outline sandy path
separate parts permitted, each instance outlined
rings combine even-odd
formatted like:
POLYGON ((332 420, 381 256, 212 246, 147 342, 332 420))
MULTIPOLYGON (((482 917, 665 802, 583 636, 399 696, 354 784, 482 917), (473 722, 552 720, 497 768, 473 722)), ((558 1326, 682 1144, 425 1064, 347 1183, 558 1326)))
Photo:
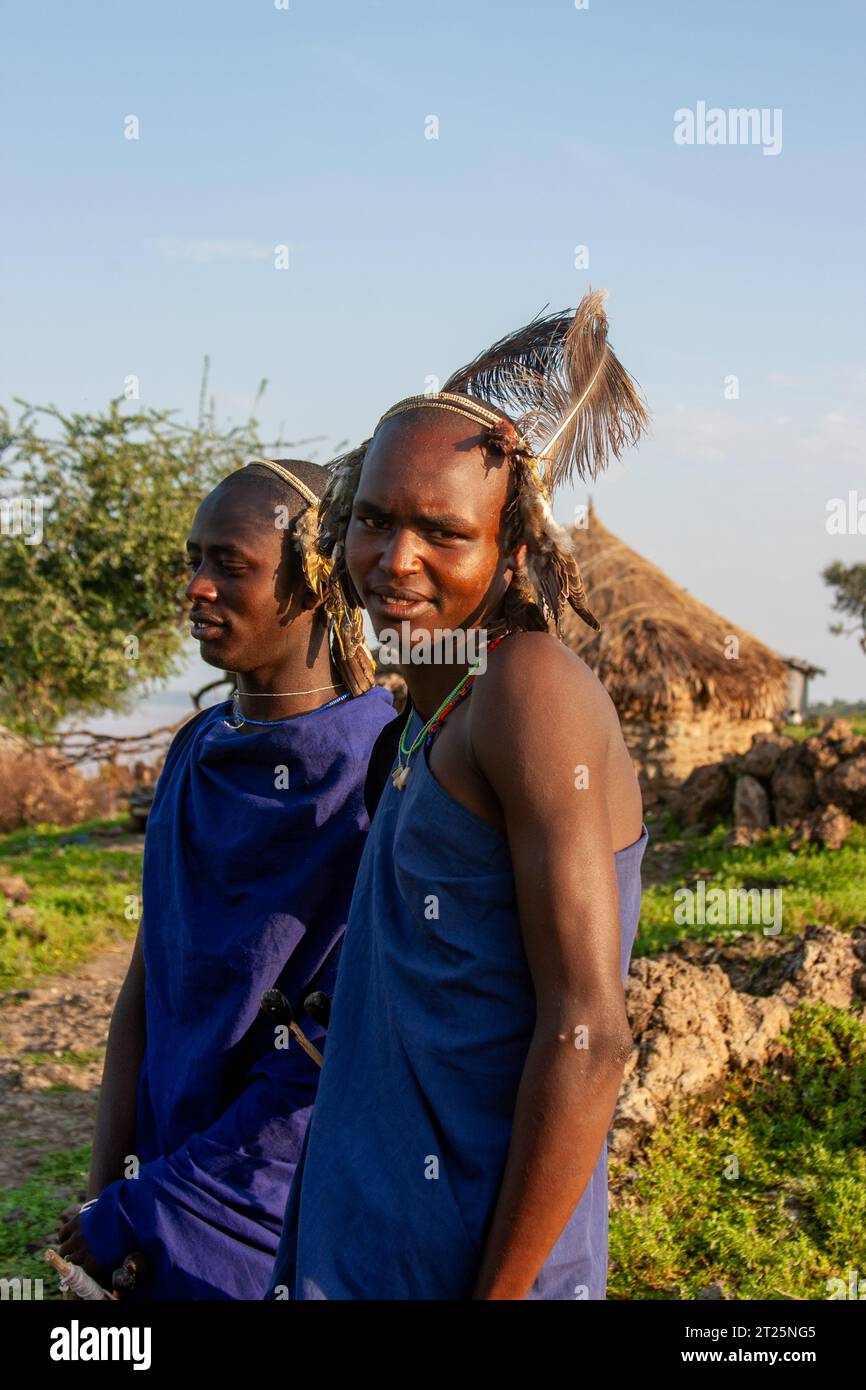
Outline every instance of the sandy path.
POLYGON ((0 1189, 21 1185, 46 1153, 80 1147, 92 1138, 107 1033, 112 1010, 132 953, 131 941, 98 954, 73 974, 48 976, 28 989, 0 991, 0 1189), (63 1053, 86 1054, 86 1060, 63 1059, 63 1053))

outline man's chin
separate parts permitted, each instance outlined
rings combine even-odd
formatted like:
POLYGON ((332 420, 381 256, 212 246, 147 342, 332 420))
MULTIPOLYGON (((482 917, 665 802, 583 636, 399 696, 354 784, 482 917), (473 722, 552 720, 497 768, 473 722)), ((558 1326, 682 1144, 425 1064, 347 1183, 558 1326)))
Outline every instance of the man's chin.
POLYGON ((225 638, 201 639, 198 644, 202 661, 209 665, 228 671, 233 671, 237 669, 233 661, 225 638))

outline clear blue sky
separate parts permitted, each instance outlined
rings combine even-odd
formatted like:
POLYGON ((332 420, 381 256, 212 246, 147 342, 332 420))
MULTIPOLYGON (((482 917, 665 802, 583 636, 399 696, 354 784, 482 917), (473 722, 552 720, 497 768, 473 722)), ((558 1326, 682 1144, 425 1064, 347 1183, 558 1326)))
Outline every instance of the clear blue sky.
MULTIPOLYGON (((261 376, 271 382, 260 414, 266 431, 299 440, 324 435, 316 456, 367 433, 383 409, 543 308, 575 304, 589 283, 608 288, 612 344, 643 386, 654 415, 653 438, 593 489, 602 520, 699 597, 780 650, 829 668, 814 697, 866 697, 866 661, 853 638, 831 638, 829 595, 818 574, 828 559, 866 560, 865 537, 826 534, 826 501, 866 485, 866 369, 863 254, 864 6, 856 1, 594 1, 582 12, 569 0, 462 4, 291 0, 287 12, 268 0, 151 0, 146 4, 41 2, 3 6, 3 247, 0 393, 82 409, 99 408, 136 372, 145 402, 194 414, 203 354, 212 356, 212 387, 222 416, 245 417, 261 376), (782 151, 773 158, 756 146, 679 146, 673 139, 675 109, 707 106, 782 108, 782 151), (274 269, 273 247, 290 245, 289 270, 274 269), (589 270, 573 268, 575 245, 589 246, 589 270), (123 139, 126 116, 139 117, 140 140, 123 139), (740 399, 724 399, 728 375, 739 377, 740 399), (439 140, 424 139, 427 116, 439 118, 439 140)), ((584 492, 561 495, 556 510, 567 521, 584 492)))

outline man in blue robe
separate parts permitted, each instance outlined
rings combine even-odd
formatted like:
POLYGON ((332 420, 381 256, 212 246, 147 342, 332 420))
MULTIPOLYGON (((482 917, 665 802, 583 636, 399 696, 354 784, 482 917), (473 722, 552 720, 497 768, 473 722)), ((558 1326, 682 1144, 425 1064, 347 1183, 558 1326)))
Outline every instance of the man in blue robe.
POLYGON ((304 1017, 303 1001, 315 989, 331 994, 355 875, 369 824, 364 804, 364 781, 371 745, 394 713, 390 695, 372 684, 372 666, 362 646, 347 658, 345 643, 331 651, 329 627, 316 586, 319 561, 305 541, 327 478, 317 466, 297 461, 260 461, 229 476, 199 506, 188 542, 192 632, 207 663, 237 673, 237 698, 198 714, 181 728, 169 749, 146 830, 142 927, 111 1024, 90 1175, 91 1202, 61 1230, 61 1254, 103 1276, 136 1250, 148 1256, 148 1270, 136 1295, 148 1299, 261 1299, 278 1243, 287 1194, 316 1094, 320 1068, 287 1031, 259 1011, 262 992, 279 987, 310 1040, 322 1047, 322 1029, 304 1017))
POLYGON ((644 412, 629 378, 608 347, 600 297, 592 292, 577 311, 534 322, 485 351, 437 392, 404 399, 384 414, 369 440, 338 461, 322 513, 321 548, 337 560, 331 579, 343 595, 363 603, 382 644, 397 651, 410 696, 407 717, 382 733, 371 767, 387 774, 359 870, 342 956, 320 1091, 292 1187, 269 1297, 290 1300, 596 1300, 605 1298, 608 1232, 606 1135, 632 1044, 623 990, 640 910, 640 865, 647 841, 640 790, 613 705, 594 673, 558 640, 566 606, 596 629, 570 539, 554 518, 549 500, 557 481, 594 472, 644 425, 644 412))

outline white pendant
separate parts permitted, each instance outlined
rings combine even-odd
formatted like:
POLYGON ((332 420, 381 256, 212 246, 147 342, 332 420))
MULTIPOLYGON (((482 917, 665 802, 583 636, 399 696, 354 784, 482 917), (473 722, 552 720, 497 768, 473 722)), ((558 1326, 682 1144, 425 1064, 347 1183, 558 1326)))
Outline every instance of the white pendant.
POLYGON ((409 764, 404 766, 395 768, 392 773, 392 783, 395 788, 399 790, 403 790, 406 784, 411 770, 409 764))
POLYGON ((240 710, 239 697, 239 692, 236 690, 232 696, 230 718, 224 718, 222 721, 226 727, 236 730, 242 727, 245 722, 240 710))

